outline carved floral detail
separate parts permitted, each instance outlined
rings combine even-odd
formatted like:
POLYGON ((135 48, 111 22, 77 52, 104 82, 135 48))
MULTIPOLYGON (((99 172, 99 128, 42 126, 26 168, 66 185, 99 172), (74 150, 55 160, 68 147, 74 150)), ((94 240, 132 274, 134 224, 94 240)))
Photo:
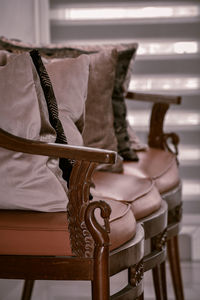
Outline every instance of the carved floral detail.
POLYGON ((162 251, 164 248, 166 244, 167 238, 167 227, 163 232, 159 234, 152 239, 152 248, 158 251, 162 251))
POLYGON ((183 208, 182 207, 182 203, 180 203, 180 204, 175 207, 176 208, 171 209, 168 213, 168 223, 176 223, 181 221, 182 217, 183 208))
POLYGON ((129 268, 129 281, 132 286, 138 286, 142 279, 143 279, 144 273, 144 264, 142 259, 139 263, 129 268))

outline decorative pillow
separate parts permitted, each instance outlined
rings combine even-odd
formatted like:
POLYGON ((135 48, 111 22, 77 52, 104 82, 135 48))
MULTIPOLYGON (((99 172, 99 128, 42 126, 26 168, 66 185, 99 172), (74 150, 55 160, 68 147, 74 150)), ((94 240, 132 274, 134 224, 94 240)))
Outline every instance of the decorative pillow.
MULTIPOLYGON (((4 55, 0 55, 1 60, 0 65, 0 103, 1 107, 0 114, 0 127, 5 130, 13 134, 24 138, 54 143, 57 135, 50 124, 46 102, 39 78, 36 71, 29 53, 7 57, 4 51, 4 55)), ((0 209, 18 209, 44 211, 49 212, 62 211, 66 210, 68 200, 66 182, 62 179, 62 175, 58 165, 58 159, 53 159, 48 157, 15 152, 2 148, 0 151, 0 159, 1 163, 0 168, 1 175, 0 188, 0 209)))
POLYGON ((131 148, 135 150, 136 151, 144 151, 148 149, 148 145, 142 142, 138 136, 136 134, 132 127, 127 120, 127 128, 129 136, 130 144, 131 144, 131 148))
MULTIPOLYGON (((133 149, 132 149, 127 130, 126 115, 126 107, 124 97, 127 91, 132 70, 134 57, 138 46, 135 42, 128 44, 121 44, 99 45, 68 45, 67 48, 66 45, 50 45, 47 47, 38 48, 40 52, 43 56, 51 58, 62 57, 76 57, 82 53, 108 51, 116 47, 118 54, 118 58, 116 68, 116 74, 112 98, 112 102, 113 110, 106 111, 107 114, 114 114, 114 128, 117 139, 117 146, 115 149, 115 143, 112 137, 108 138, 113 146, 111 149, 108 144, 103 147, 107 149, 117 150, 126 160, 138 160, 137 156, 133 149)), ((19 42, 7 40, 7 39, 2 37, 0 40, 0 47, 10 49, 8 50, 16 52, 29 50, 35 45, 26 44, 19 42)), ((119 172, 123 170, 122 161, 118 155, 118 162, 117 166, 115 165, 113 169, 108 168, 108 171, 115 171, 119 172)), ((93 137, 93 142, 96 147, 102 147, 101 145, 97 145, 95 134, 93 137)), ((85 130, 84 136, 84 140, 88 137, 85 130)), ((86 146, 93 146, 88 143, 86 139, 86 146)), ((100 117, 101 123, 105 118, 100 117)), ((94 111, 93 113, 93 122, 94 120, 94 111)), ((98 114, 96 118, 102 115, 98 114)), ((92 140, 92 134, 89 139, 92 140)), ((101 78, 106 79, 103 75, 101 78)), ((100 102, 96 99, 95 99, 98 103, 100 102)))
MULTIPOLYGON (((132 147, 132 143, 130 141, 126 117, 127 115, 126 111, 125 96, 127 92, 133 69, 133 63, 137 49, 138 45, 137 43, 123 44, 89 45, 70 45, 71 49, 76 48, 75 55, 77 54, 76 51, 81 51, 95 52, 108 51, 114 48, 117 50, 118 55, 116 67, 115 71, 116 71, 113 91, 112 96, 112 104, 113 110, 109 110, 110 114, 114 114, 114 127, 115 133, 117 140, 117 149, 119 154, 126 160, 138 161, 138 157, 136 153, 132 147)), ((57 47, 58 51, 54 48, 55 54, 62 50, 68 53, 70 48, 67 48, 62 45, 57 47)), ((98 116, 95 112, 94 115, 98 116)), ((91 139, 93 137, 91 134, 91 139)), ((101 116, 101 114, 98 115, 101 116)), ((110 168, 107 169, 110 170, 110 168)))
POLYGON ((61 45, 63 46, 48 45, 48 47, 42 47, 35 44, 25 43, 18 40, 13 39, 13 40, 5 38, 6 37, 1 36, 0 39, 0 50, 6 50, 12 53, 21 54, 19 53, 29 52, 35 49, 39 51, 39 52, 42 57, 46 57, 47 59, 54 58, 67 58, 65 57, 72 58, 77 57, 82 54, 88 54, 88 51, 85 51, 80 49, 76 49, 73 47, 68 47, 61 45))
MULTIPOLYGON (((84 145, 90 147, 113 150, 117 152, 117 141, 113 125, 114 121, 113 116, 112 101, 111 103, 114 82, 117 58, 117 51, 113 48, 98 52, 96 51, 88 51, 90 58, 90 68, 88 84, 88 91, 85 109, 85 114, 83 130, 82 134, 84 145)), ((115 172, 123 172, 123 167, 122 160, 119 155, 116 165, 102 165, 97 168, 100 169, 115 172)), ((73 50, 74 52, 74 57, 77 57, 77 53, 78 49, 74 51, 74 48, 64 48, 60 55, 68 55, 72 56, 73 50)), ((52 63, 59 60, 58 58, 49 60, 52 63)), ((58 57, 59 54, 55 52, 55 57, 58 57)), ((86 52, 84 49, 80 51, 86 52)), ((61 63, 64 59, 62 57, 61 63)), ((48 71, 48 64, 47 69, 48 71)))
MULTIPOLYGON (((69 144, 79 145, 83 144, 81 135, 74 123, 81 117, 84 107, 87 94, 87 90, 89 70, 89 57, 85 55, 82 55, 76 59, 64 59, 46 63, 46 69, 37 50, 31 50, 31 56, 38 72, 47 103, 49 114, 50 122, 54 129, 56 130, 57 136, 56 142, 65 144, 69 141, 69 144), (48 70, 49 76, 47 73, 48 70)), ((61 158, 59 165, 63 173, 63 177, 68 183, 72 167, 72 162, 65 158, 61 158)))
MULTIPOLYGON (((112 104, 111 100, 112 96, 115 73, 117 58, 117 51, 113 49, 109 49, 105 51, 101 51, 97 53, 92 53, 95 51, 90 51, 90 68, 88 84, 88 90, 85 111, 84 125, 82 134, 84 145, 90 147, 113 150, 113 151, 117 151, 117 142, 113 125, 114 121, 113 117, 112 104)), ((122 159, 119 157, 116 164, 112 165, 102 165, 97 168, 117 172, 122 172, 122 159)), ((51 76, 51 68, 48 68, 49 65, 52 66, 52 71, 54 67, 53 63, 62 65, 66 58, 56 59, 51 59, 50 63, 46 65, 47 70, 53 83, 54 83, 51 76)), ((56 96, 58 102, 59 112, 61 121, 65 130, 64 120, 67 111, 65 111, 63 115, 60 114, 59 99, 57 95, 56 96)), ((66 56, 69 50, 71 56, 72 48, 70 51, 67 47, 66 56)), ((73 55, 77 56, 77 51, 75 51, 73 55)), ((58 85, 58 92, 62 87, 58 85)), ((74 123, 79 120, 74 118, 74 123)), ((53 86, 56 92, 56 85, 53 86)), ((79 59, 82 55, 75 59, 79 59)))
POLYGON ((45 65, 47 71, 49 75, 55 94, 58 106, 59 113, 59 117, 63 126, 69 144, 79 145, 83 145, 83 140, 80 131, 77 131, 77 126, 74 124, 79 124, 82 119, 85 109, 85 103, 87 98, 88 88, 88 82, 90 62, 90 57, 87 55, 81 55, 76 58, 69 58, 59 59, 53 60, 45 65), (69 123, 68 119, 72 120, 71 121, 71 129, 68 129, 69 123))
MULTIPOLYGON (((77 50, 92 51, 107 51, 114 48, 117 50, 118 56, 116 67, 116 71, 113 92, 112 96, 112 100, 113 112, 109 112, 114 114, 114 127, 118 145, 118 153, 126 160, 138 161, 138 157, 131 144, 128 132, 128 129, 126 117, 127 113, 126 112, 125 95, 126 95, 133 70, 133 64, 138 45, 137 43, 124 44, 122 43, 120 44, 114 44, 92 45, 71 45, 71 47, 76 47, 77 50)), ((60 49, 62 45, 60 45, 59 48, 60 49)))
MULTIPOLYGON (((112 96, 115 74, 116 65, 117 59, 117 54, 116 50, 109 50, 105 51, 102 51, 98 53, 90 55, 91 64, 90 71, 88 89, 88 94, 86 104, 85 124, 84 125, 83 134, 84 145, 92 147, 112 150, 117 152, 117 141, 113 125, 114 121, 113 117, 112 100, 112 96)), ((123 172, 123 162, 122 158, 118 155, 117 162, 113 165, 102 165, 97 168, 105 171, 118 172, 123 172)))
POLYGON ((137 47, 132 48, 123 50, 124 51, 118 51, 118 61, 116 70, 116 74, 114 88, 112 98, 113 109, 114 115, 114 123, 115 131, 118 142, 118 151, 120 155, 124 158, 124 160, 138 161, 138 157, 136 153, 131 146, 130 140, 127 127, 127 122, 126 118, 127 114, 125 99, 125 94, 126 96, 128 84, 130 80, 130 71, 129 66, 135 54, 137 47))

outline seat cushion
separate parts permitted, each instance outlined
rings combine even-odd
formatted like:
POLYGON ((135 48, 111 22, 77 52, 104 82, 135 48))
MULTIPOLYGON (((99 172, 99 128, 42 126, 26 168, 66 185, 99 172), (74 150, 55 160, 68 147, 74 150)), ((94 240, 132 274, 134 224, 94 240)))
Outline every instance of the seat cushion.
POLYGON ((159 209, 161 204, 161 198, 158 192, 152 179, 148 178, 141 172, 136 172, 134 175, 118 174, 103 172, 96 171, 93 176, 93 181, 95 185, 91 192, 96 197, 103 200, 108 199, 130 204, 135 217, 137 220, 147 216, 159 209))
POLYGON ((136 170, 139 172, 142 172, 153 179, 157 188, 161 194, 169 191, 178 185, 180 181, 178 166, 176 160, 176 156, 172 153, 162 150, 154 148, 149 148, 145 151, 138 151, 137 153, 139 158, 139 162, 130 162, 128 161, 124 162, 124 174, 129 175, 135 174, 136 170))
POLYGON ((18 211, 0 210, 0 234, 1 238, 0 247, 0 254, 30 255, 72 255, 69 238, 68 226, 66 212, 47 213, 39 212, 18 211))
MULTIPOLYGON (((7 255, 15 254, 16 255, 60 255, 69 256, 73 255, 71 250, 67 218, 66 212, 47 213, 41 212, 22 211, 2 210, 0 212, 0 235, 1 239, 0 244, 0 254, 7 255)), ((109 201, 112 211, 110 221, 110 239, 111 243, 110 248, 112 250, 118 247, 134 237, 136 230, 136 224, 135 219, 129 205, 114 201, 109 201)), ((103 221, 97 211, 97 218, 103 226, 103 221)), ((98 201, 98 198, 93 199, 98 201)))

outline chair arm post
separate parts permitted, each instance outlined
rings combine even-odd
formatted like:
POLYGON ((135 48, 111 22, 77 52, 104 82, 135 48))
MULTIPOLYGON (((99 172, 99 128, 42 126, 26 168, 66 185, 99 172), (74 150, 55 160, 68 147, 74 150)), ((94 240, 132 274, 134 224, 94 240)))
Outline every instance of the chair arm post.
POLYGON ((169 133, 164 133, 163 126, 164 128, 164 120, 166 113, 169 108, 169 104, 165 103, 154 103, 151 114, 150 125, 148 140, 148 145, 151 147, 163 149, 173 153, 177 156, 178 154, 178 150, 179 138, 177 134, 173 132, 169 133), (174 149, 170 148, 169 141, 171 141, 171 145, 172 144, 174 149))
POLYGON ((162 95, 156 94, 138 93, 128 92, 126 96, 126 100, 131 100, 142 101, 153 102, 153 105, 151 113, 150 121, 150 125, 148 139, 148 145, 151 147, 163 149, 167 150, 174 153, 178 156, 178 150, 179 138, 177 134, 173 132, 169 133, 164 133, 164 122, 165 116, 170 104, 177 104, 177 105, 181 104, 181 96, 162 95), (169 142, 170 140, 174 150, 169 146, 169 142))

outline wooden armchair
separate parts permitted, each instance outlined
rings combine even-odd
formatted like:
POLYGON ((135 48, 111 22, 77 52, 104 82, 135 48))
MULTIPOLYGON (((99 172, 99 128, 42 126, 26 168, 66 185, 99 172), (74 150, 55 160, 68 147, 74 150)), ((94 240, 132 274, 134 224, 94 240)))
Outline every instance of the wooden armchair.
MULTIPOLYGON (((181 100, 180 97, 141 94, 128 92, 126 96, 127 100, 132 100, 149 101, 154 103, 150 124, 149 141, 148 140, 149 148, 147 151, 138 151, 139 162, 127 161, 123 162, 124 174, 108 174, 108 172, 96 172, 93 179, 96 187, 97 192, 100 183, 100 192, 105 193, 105 199, 107 199, 108 192, 114 200, 117 191, 122 191, 131 190, 128 201, 118 201, 134 206, 134 201, 139 200, 139 209, 147 214, 135 216, 139 223, 142 223, 145 229, 145 239, 151 239, 153 259, 150 264, 150 255, 144 259, 144 270, 154 269, 155 286, 157 299, 167 299, 167 294, 165 280, 165 264, 164 266, 165 254, 164 244, 165 238, 165 229, 167 221, 166 212, 167 214, 167 205, 160 206, 160 193, 166 201, 168 205, 168 249, 177 299, 183 299, 183 294, 182 283, 180 273, 180 263, 178 255, 177 235, 181 217, 181 187, 177 164, 178 144, 178 139, 177 135, 173 133, 167 134, 163 133, 163 125, 165 114, 170 104, 179 104, 181 100), (134 187, 140 177, 138 174, 144 174, 145 178, 142 179, 142 189, 143 193, 137 198, 134 187), (150 203, 154 202, 157 197, 157 207, 152 205, 150 212, 146 209, 150 203), (168 142, 171 138, 174 149, 174 154, 168 142), (151 189, 145 191, 146 184, 150 184, 151 189), (127 185, 129 175, 135 175, 128 181, 132 184, 127 185), (156 195, 151 192, 156 190, 155 185, 159 191, 156 195), (154 250, 159 250, 154 257, 154 250), (109 188, 106 191, 106 183, 109 188), (109 185, 107 179, 111 180, 109 185), (120 182, 120 188, 117 183, 120 182), (146 197, 147 193, 150 198, 146 197), (173 249, 177 250, 172 253, 173 249), (162 263, 160 269, 159 264, 162 263), (161 277, 159 273, 163 273, 161 277), (159 281, 159 284, 155 285, 159 281)), ((32 47, 18 43, 1 41, 1 47, 11 52, 18 53, 31 50, 32 47)), ((69 48, 39 48, 41 54, 46 57, 56 57, 62 58, 67 56, 66 52, 69 48)), ((121 198, 116 200, 124 200, 121 198)))
MULTIPOLYGON (((143 288, 143 266, 142 262, 143 254, 143 241, 144 233, 142 227, 138 225, 135 232, 130 233, 133 238, 125 242, 120 239, 119 227, 117 223, 118 217, 113 217, 114 222, 108 222, 111 211, 110 207, 105 201, 89 201, 90 182, 92 173, 98 163, 113 163, 115 159, 115 152, 89 148, 47 143, 24 139, 11 135, 0 128, 0 147, 19 152, 56 157, 72 158, 75 162, 70 178, 69 195, 69 201, 67 212, 43 213, 44 212, 0 210, 0 278, 15 279, 26 279, 22 300, 30 299, 34 280, 90 280, 92 284, 92 299, 98 300, 115 299, 131 299, 142 298, 143 288), (110 297, 109 292, 109 277, 127 268, 129 269, 129 283, 123 290, 110 297), (95 216, 96 207, 100 209, 101 215, 97 220, 95 216), (110 245, 111 239, 115 239, 115 246, 110 245)), ((134 218, 131 211, 127 205, 124 210, 129 214, 122 212, 132 229, 134 226, 134 218)), ((122 209, 118 206, 117 211, 121 213, 122 209)))
POLYGON ((178 151, 179 137, 175 132, 165 133, 163 128, 165 116, 168 109, 171 104, 175 104, 177 105, 181 103, 181 96, 173 96, 153 94, 136 93, 128 92, 127 97, 126 95, 127 100, 146 101, 153 103, 151 114, 148 141, 149 151, 138 151, 139 161, 138 163, 126 162, 124 164, 124 174, 131 174, 133 169, 137 168, 143 171, 153 178, 158 189, 163 199, 168 203, 168 216, 167 239, 167 246, 169 262, 176 299, 180 300, 184 299, 183 285, 182 283, 178 241, 178 237, 182 214, 182 200, 181 189, 182 191, 181 180, 178 171, 178 151))

